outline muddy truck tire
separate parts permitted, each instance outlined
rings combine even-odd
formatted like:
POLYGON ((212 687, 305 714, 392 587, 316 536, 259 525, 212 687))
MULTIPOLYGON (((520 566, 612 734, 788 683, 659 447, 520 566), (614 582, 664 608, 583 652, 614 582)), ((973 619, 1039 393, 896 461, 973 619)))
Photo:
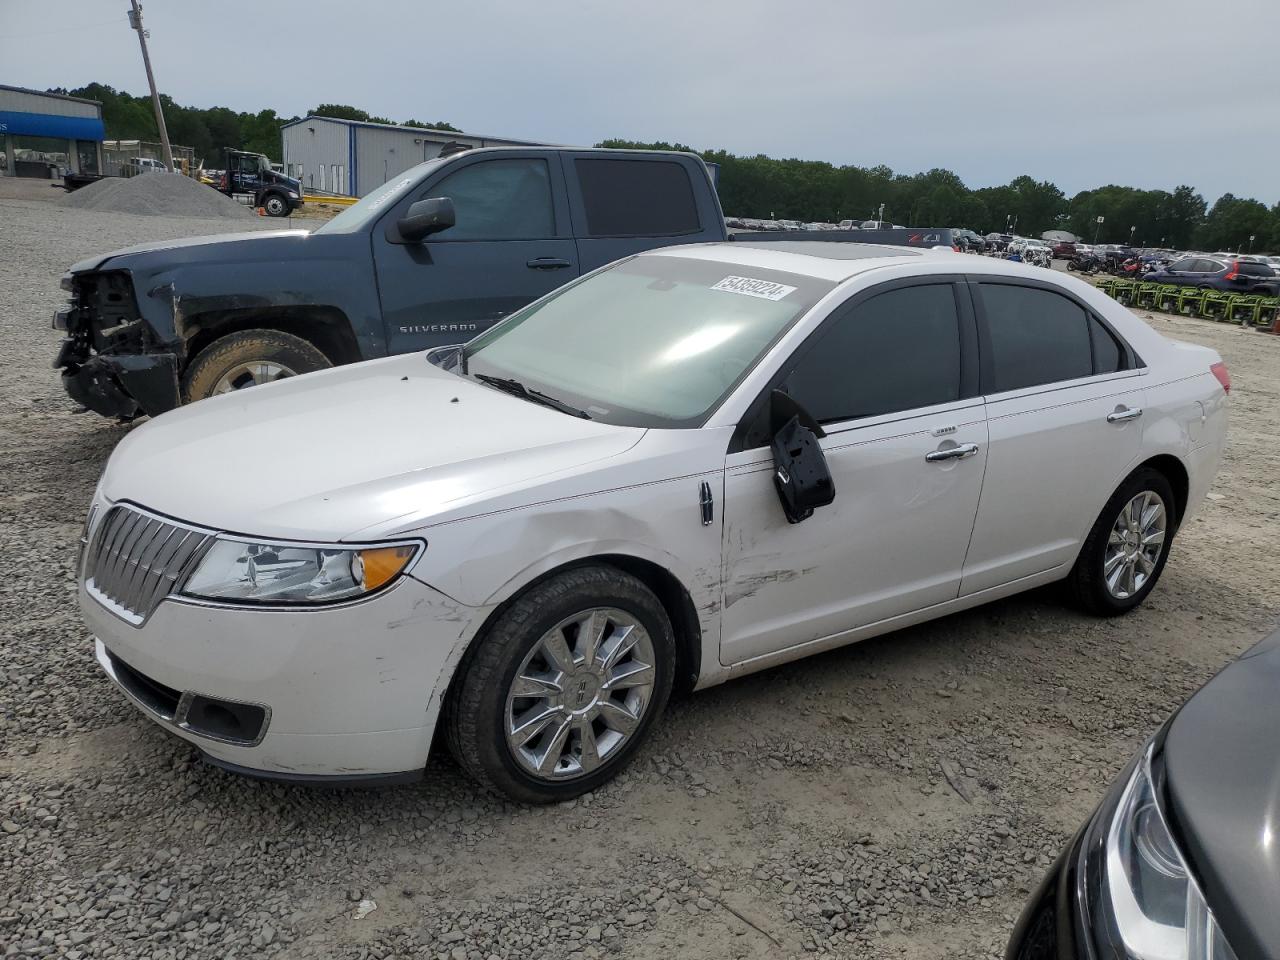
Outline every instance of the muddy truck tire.
POLYGON ((188 367, 182 379, 182 402, 187 403, 213 396, 327 368, 332 365, 328 358, 312 344, 296 336, 278 331, 257 329, 237 332, 220 338, 200 351, 188 367))

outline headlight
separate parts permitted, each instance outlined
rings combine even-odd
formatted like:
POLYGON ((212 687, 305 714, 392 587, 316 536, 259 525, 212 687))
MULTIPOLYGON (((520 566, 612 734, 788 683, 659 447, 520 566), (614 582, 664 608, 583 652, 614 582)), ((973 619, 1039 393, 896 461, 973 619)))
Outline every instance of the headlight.
POLYGON ((1116 952, 1133 960, 1236 960, 1186 864, 1168 828, 1152 780, 1151 763, 1152 750, 1149 746, 1120 797, 1102 847, 1104 858, 1095 922, 1102 928, 1096 931, 1100 939, 1122 949, 1116 952))
POLYGON ((287 191, 289 199, 298 199, 299 195, 296 191, 287 191))
POLYGON ((379 590, 392 582, 405 571, 422 544, 406 543, 357 548, 218 539, 205 555, 182 589, 182 594, 198 598, 279 604, 321 604, 351 599, 379 590))

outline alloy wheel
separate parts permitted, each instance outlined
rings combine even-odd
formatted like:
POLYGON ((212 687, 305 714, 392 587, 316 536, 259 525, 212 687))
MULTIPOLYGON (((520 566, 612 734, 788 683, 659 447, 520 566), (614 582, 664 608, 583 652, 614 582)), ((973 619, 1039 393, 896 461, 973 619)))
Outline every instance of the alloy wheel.
POLYGON ((1139 493, 1128 501, 1114 522, 1104 555, 1103 574, 1107 589, 1114 598, 1123 600, 1131 598, 1144 587, 1154 573, 1163 549, 1167 530, 1167 511, 1163 499, 1155 492, 1148 490, 1139 493))
POLYGON ((296 375, 293 370, 275 362, 258 360, 236 365, 219 378, 210 395, 217 395, 271 382, 296 375))
POLYGON ((634 616, 617 608, 591 608, 564 620, 543 635, 523 659, 506 697, 505 734, 511 755, 525 773, 542 780, 566 780, 589 774, 614 757, 638 730, 650 704, 656 677, 654 647, 649 634, 634 616))

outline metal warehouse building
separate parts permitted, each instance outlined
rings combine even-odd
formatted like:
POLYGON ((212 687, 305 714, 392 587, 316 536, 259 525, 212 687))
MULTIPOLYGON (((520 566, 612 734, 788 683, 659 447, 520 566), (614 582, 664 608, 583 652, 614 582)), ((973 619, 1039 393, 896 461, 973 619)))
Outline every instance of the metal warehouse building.
POLYGON ((96 174, 102 171, 101 147, 104 135, 101 104, 96 101, 8 86, 0 85, 0 176, 59 178, 66 172, 96 174))
POLYGON ((309 116, 283 125, 282 131, 282 156, 286 174, 302 181, 304 190, 356 196, 363 196, 412 166, 437 156, 446 144, 457 143, 472 147, 495 146, 534 146, 533 142, 439 130, 309 116))

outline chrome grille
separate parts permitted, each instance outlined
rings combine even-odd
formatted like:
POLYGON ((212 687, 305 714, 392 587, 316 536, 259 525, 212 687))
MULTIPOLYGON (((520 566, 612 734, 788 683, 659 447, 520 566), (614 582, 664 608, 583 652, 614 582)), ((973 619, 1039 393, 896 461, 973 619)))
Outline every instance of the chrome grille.
POLYGON ((110 509, 98 525, 88 548, 85 572, 87 590, 116 614, 134 624, 141 624, 187 574, 212 538, 211 534, 177 524, 127 506, 117 506, 110 509))

